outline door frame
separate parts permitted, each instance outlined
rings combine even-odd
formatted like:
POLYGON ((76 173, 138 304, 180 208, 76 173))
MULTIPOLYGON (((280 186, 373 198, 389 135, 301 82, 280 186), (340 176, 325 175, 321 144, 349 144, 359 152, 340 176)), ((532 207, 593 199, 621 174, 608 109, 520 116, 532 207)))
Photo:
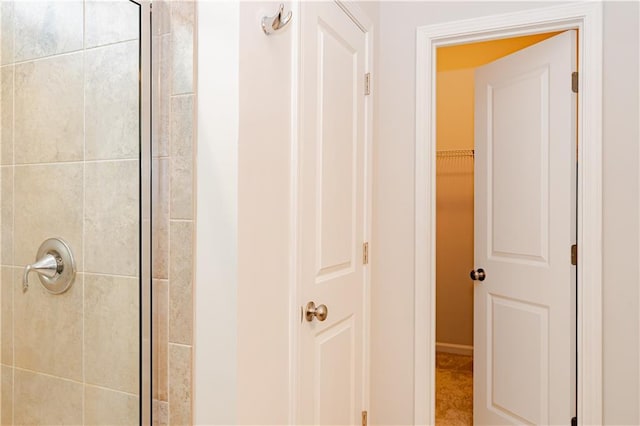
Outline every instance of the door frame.
POLYGON ((578 424, 602 424, 602 154, 602 23, 603 9, 601 1, 550 7, 418 27, 416 44, 416 117, 415 166, 415 197, 414 322, 414 424, 419 425, 435 423, 435 215, 436 101, 435 97, 436 71, 436 48, 502 38, 573 29, 578 29, 579 62, 578 135, 578 153, 580 160, 577 195, 578 244, 577 286, 580 290, 577 295, 577 348, 579 355, 577 362, 577 412, 578 424))
MULTIPOLYGON (((299 401, 301 396, 300 361, 300 353, 301 311, 304 301, 300 300, 300 270, 299 266, 300 236, 299 204, 300 200, 299 172, 300 164, 299 159, 301 140, 300 120, 302 115, 301 98, 301 21, 299 17, 304 8, 304 2, 293 1, 291 5, 291 10, 295 19, 292 28, 291 81, 291 124, 290 133, 291 137, 290 196, 290 227, 289 314, 289 425, 299 425, 299 401)), ((364 114, 365 125, 364 144, 364 207, 363 240, 371 243, 372 239, 373 149, 373 115, 375 86, 374 65, 374 28, 373 23, 366 13, 353 1, 334 0, 334 2, 364 34, 366 52, 364 62, 365 73, 371 73, 370 94, 365 97, 364 114)), ((368 410, 370 399, 370 328, 371 274, 370 263, 363 268, 363 365, 362 390, 364 410, 368 410)))

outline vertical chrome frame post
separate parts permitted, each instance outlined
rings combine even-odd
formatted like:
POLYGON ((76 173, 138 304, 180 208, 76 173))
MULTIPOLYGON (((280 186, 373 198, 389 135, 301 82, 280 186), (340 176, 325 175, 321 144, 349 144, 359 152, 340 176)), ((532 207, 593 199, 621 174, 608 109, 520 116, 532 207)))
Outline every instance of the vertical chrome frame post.
POLYGON ((152 275, 151 265, 152 255, 151 249, 152 233, 152 199, 151 195, 152 175, 152 136, 151 131, 152 93, 151 89, 152 31, 151 0, 129 0, 140 6, 139 39, 140 68, 139 81, 139 124, 140 144, 139 148, 140 192, 140 258, 139 269, 140 285, 139 302, 140 346, 139 350, 140 358, 140 383, 139 392, 140 398, 139 413, 140 425, 152 425, 152 386, 153 382, 152 367, 152 275))

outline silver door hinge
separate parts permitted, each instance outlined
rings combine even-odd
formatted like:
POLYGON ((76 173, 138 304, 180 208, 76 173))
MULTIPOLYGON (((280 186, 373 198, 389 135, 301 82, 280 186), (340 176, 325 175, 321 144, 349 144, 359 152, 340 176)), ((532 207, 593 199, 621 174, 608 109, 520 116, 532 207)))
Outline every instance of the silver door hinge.
POLYGON ((578 89, 579 77, 578 72, 573 72, 572 75, 572 92, 574 93, 578 93, 578 89))
POLYGON ((370 95, 371 91, 371 74, 366 72, 364 80, 365 88, 365 95, 370 95))
POLYGON ((368 418, 367 420, 368 415, 367 411, 362 411, 362 413, 361 422, 362 426, 367 426, 368 422, 368 418))
POLYGON ((363 265, 367 265, 369 261, 368 244, 368 242, 364 242, 366 243, 363 243, 363 265))
POLYGON ((571 247, 571 264, 575 266, 577 265, 577 245, 575 244, 574 243, 571 247))

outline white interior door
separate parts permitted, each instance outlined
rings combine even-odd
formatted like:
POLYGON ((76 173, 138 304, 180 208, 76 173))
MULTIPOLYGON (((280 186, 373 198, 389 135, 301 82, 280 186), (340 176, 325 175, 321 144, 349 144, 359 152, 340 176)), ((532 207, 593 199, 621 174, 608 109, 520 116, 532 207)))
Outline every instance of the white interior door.
POLYGON ((576 70, 576 31, 568 31, 479 68, 475 77, 475 147, 475 266, 485 270, 486 279, 475 283, 474 308, 474 422, 478 424, 568 424, 575 411, 575 301, 575 266, 571 265, 570 246, 575 243, 576 109, 576 96, 572 91, 572 72, 576 70))
POLYGON ((299 233, 300 275, 299 302, 304 309, 309 301, 328 307, 328 315, 323 322, 313 316, 309 322, 303 315, 300 323, 299 411, 300 424, 353 425, 360 422, 360 414, 363 409, 364 339, 364 283, 363 248, 365 207, 364 155, 365 127, 364 113, 365 35, 338 5, 332 2, 303 2, 301 6, 301 124, 299 184, 299 233))

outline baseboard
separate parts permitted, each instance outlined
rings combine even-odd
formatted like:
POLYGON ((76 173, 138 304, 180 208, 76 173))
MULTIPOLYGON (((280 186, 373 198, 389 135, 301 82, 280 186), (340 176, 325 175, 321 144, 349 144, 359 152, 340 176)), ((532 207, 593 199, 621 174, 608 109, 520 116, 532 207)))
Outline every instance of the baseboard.
POLYGON ((473 346, 467 345, 463 345, 447 343, 442 343, 436 342, 436 352, 440 352, 456 354, 462 355, 473 356, 473 346))

